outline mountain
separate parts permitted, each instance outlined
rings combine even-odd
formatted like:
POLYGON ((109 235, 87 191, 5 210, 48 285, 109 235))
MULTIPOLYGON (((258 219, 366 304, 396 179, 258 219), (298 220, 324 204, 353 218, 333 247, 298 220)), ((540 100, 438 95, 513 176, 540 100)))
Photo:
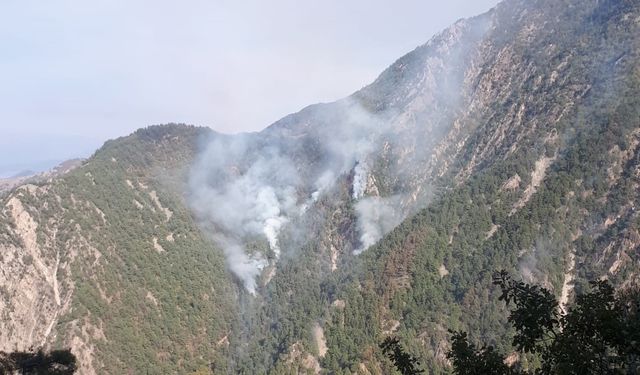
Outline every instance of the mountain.
POLYGON ((229 136, 186 125, 153 126, 107 143, 79 167, 53 179, 20 186, 2 198, 0 214, 1 293, 0 350, 41 345, 73 348, 84 373, 186 373, 210 367, 217 373, 391 373, 391 366, 376 347, 389 334, 397 335, 423 362, 430 373, 447 373, 448 329, 461 329, 504 350, 511 333, 490 281, 493 271, 504 268, 553 289, 565 305, 592 279, 605 277, 622 287, 639 282, 640 216, 636 207, 640 198, 640 37, 640 3, 622 0, 507 0, 483 15, 458 22, 394 63, 367 87, 340 101, 310 106, 256 133, 229 136))
POLYGON ((233 287, 224 270, 223 258, 201 234, 192 220, 180 194, 182 182, 199 137, 209 130, 182 126, 165 126, 143 129, 128 137, 108 142, 81 166, 52 181, 20 186, 4 199, 0 219, 2 223, 2 325, 1 341, 3 350, 23 349, 35 345, 70 346, 78 357, 82 373, 171 372, 197 365, 206 365, 214 352, 215 343, 231 324, 234 316, 233 287))
POLYGON ((61 163, 50 170, 38 173, 31 170, 25 170, 10 177, 6 178, 0 178, 0 195, 20 185, 28 183, 45 181, 49 179, 52 179, 65 174, 82 164, 82 159, 71 159, 61 163))

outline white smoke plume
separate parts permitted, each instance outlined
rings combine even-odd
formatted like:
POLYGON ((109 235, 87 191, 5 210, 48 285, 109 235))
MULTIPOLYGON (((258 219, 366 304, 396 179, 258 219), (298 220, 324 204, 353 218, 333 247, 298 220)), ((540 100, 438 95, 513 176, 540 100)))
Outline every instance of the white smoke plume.
POLYGON ((222 248, 227 262, 231 271, 238 277, 239 277, 247 291, 253 295, 256 295, 256 279, 259 274, 268 264, 267 260, 263 258, 261 254, 247 255, 243 247, 234 239, 225 236, 221 234, 215 234, 213 237, 214 241, 222 248))
POLYGON ((360 235, 360 247, 354 250, 354 254, 360 254, 378 241, 386 234, 398 225, 404 218, 397 209, 399 202, 398 196, 388 198, 374 197, 366 197, 357 202, 355 207, 358 215, 358 227, 360 235))
POLYGON ((354 169, 354 175, 352 189, 352 195, 355 200, 359 199, 363 197, 366 191, 367 186, 368 172, 366 166, 364 162, 358 162, 354 169))
MULTIPOLYGON (((339 179, 353 173, 352 199, 356 200, 357 227, 361 233, 361 247, 355 253, 362 252, 400 222, 400 217, 395 211, 392 200, 365 196, 369 171, 367 160, 380 148, 381 136, 390 129, 389 116, 373 115, 351 100, 335 103, 337 108, 327 116, 318 115, 316 127, 301 136, 284 127, 276 127, 260 133, 231 136, 215 135, 208 143, 192 169, 190 179, 190 203, 203 227, 223 250, 230 270, 239 278, 250 293, 256 294, 256 279, 265 267, 276 262, 283 251, 279 236, 285 226, 295 218, 305 214, 322 196, 331 192, 339 179), (273 256, 249 252, 244 244, 263 238, 268 244, 273 256), (307 139, 317 140, 315 153, 308 152, 300 145, 307 139)), ((295 228, 301 232, 305 228, 295 228)))
POLYGON ((373 83, 348 98, 331 103, 314 105, 286 117, 260 133, 231 136, 216 135, 207 145, 192 170, 190 181, 190 202, 201 224, 224 251, 230 269, 252 293, 256 291, 256 278, 267 265, 274 265, 278 258, 295 250, 289 238, 308 240, 299 234, 308 228, 292 228, 294 223, 324 220, 321 209, 315 216, 314 206, 325 208, 354 204, 359 244, 346 243, 349 248, 341 250, 360 253, 375 243, 400 222, 410 210, 416 210, 430 198, 429 179, 437 166, 433 151, 451 127, 464 100, 473 97, 473 93, 465 91, 470 70, 481 55, 476 53, 485 32, 490 29, 492 15, 460 22, 396 62, 373 83), (258 250, 257 239, 263 239, 271 251, 264 255, 258 250), (345 196, 344 183, 349 176, 353 178, 350 192, 345 196), (282 233, 287 233, 287 240, 280 238, 282 233), (295 220, 305 214, 304 220, 295 220))
POLYGON ((217 136, 209 145, 192 170, 190 181, 190 199, 192 207, 207 229, 212 233, 214 241, 223 248, 230 270, 241 279, 248 291, 255 293, 255 278, 268 263, 262 254, 248 254, 242 244, 245 239, 263 235, 266 239, 276 258, 280 256, 280 247, 278 243, 279 232, 296 209, 295 187, 298 183, 298 175, 289 159, 281 155, 278 149, 272 148, 252 159, 247 160, 251 147, 255 146, 254 137, 247 135, 230 137, 217 136))

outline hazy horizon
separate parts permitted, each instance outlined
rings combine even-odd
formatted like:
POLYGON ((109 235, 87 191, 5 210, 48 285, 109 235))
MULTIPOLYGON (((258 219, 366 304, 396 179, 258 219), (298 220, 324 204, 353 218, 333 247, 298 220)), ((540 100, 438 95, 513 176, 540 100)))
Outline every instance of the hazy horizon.
POLYGON ((0 101, 5 118, 0 128, 0 177, 6 177, 26 169, 44 170, 65 159, 87 156, 108 139, 126 135, 140 127, 173 122, 207 126, 224 133, 258 131, 285 116, 313 103, 332 101, 346 96, 373 81, 387 66, 457 20, 483 13, 496 4, 498 0, 484 0, 472 3, 456 0, 446 3, 412 0, 391 3, 360 0, 348 3, 336 1, 302 5, 290 0, 262 3, 257 1, 241 4, 228 1, 194 1, 187 6, 166 1, 149 2, 99 1, 87 3, 64 2, 8 1, 0 5, 0 45, 5 52, 0 60, 0 101))

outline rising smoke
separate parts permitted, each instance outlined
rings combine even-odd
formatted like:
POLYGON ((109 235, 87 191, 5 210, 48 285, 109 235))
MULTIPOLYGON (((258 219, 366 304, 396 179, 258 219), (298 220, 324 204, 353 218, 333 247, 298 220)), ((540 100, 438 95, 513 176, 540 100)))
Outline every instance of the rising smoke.
POLYGON ((248 254, 243 244, 243 240, 263 234, 276 259, 280 254, 278 235, 290 216, 295 215, 297 211, 295 188, 299 183, 298 175, 290 159, 282 155, 278 148, 269 146, 256 155, 251 152, 256 144, 256 137, 249 135, 238 136, 217 136, 213 138, 192 171, 190 181, 192 207, 218 245, 222 247, 231 271, 242 280, 248 291, 255 293, 255 278, 268 263, 268 259, 261 253, 248 254))
POLYGON ((435 143, 451 126, 464 83, 468 55, 474 51, 465 45, 480 39, 489 24, 488 19, 478 19, 470 23, 460 23, 400 60, 371 85, 348 98, 333 103, 310 106, 295 114, 286 117, 260 133, 231 136, 216 135, 209 142, 193 168, 190 183, 191 203, 203 227, 224 250, 230 270, 242 281, 249 292, 256 293, 256 278, 267 265, 275 263, 282 254, 295 251, 279 237, 283 231, 305 231, 309 228, 292 228, 301 216, 314 217, 315 206, 323 203, 323 197, 334 200, 340 183, 353 182, 345 204, 352 204, 357 218, 352 228, 357 230, 358 244, 346 244, 351 248, 338 250, 359 254, 375 243, 406 217, 409 206, 415 210, 429 198, 428 173, 418 169, 432 165, 435 143), (247 249, 247 243, 254 243, 259 237, 271 248, 269 253, 247 249), (384 189, 377 186, 381 173, 384 178, 384 189))
POLYGON ((396 210, 397 198, 367 197, 367 183, 371 172, 369 166, 373 153, 378 149, 381 138, 390 128, 389 115, 373 114, 351 100, 344 100, 334 104, 333 112, 319 116, 302 113, 314 126, 306 133, 293 136, 275 128, 262 133, 227 136, 217 134, 212 137, 192 169, 190 179, 190 203, 203 227, 223 250, 230 270, 239 278, 250 293, 256 294, 256 278, 266 266, 277 261, 282 252, 279 236, 284 227, 292 220, 306 214, 317 202, 323 194, 329 194, 339 180, 351 174, 353 179, 352 192, 361 244, 354 252, 361 253, 401 221, 402 217, 396 210), (260 237, 268 243, 271 254, 247 251, 246 243, 260 237), (297 145, 304 139, 316 139, 320 148, 313 153, 305 150, 295 152, 297 145))
POLYGON ((360 247, 354 250, 354 254, 359 254, 374 244, 395 227, 405 218, 398 209, 400 203, 398 195, 388 198, 373 196, 364 198, 358 201, 355 206, 358 217, 358 228, 360 235, 360 247))

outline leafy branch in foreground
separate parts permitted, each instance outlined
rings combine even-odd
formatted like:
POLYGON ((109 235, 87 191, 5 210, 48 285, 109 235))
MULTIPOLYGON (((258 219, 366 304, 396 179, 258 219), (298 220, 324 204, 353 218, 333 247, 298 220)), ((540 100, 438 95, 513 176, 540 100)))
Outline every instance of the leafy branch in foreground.
POLYGON ((11 352, 13 353, 0 352, 0 374, 47 375, 69 375, 74 374, 77 368, 75 355, 69 350, 54 350, 50 352, 44 352, 41 348, 37 351, 21 352, 11 352))
POLYGON ((607 281, 593 281, 591 291, 576 297, 575 305, 565 313, 560 310, 558 302, 550 291, 541 287, 514 280, 505 270, 494 274, 493 283, 502 289, 501 299, 508 306, 515 305, 507 320, 516 330, 512 343, 518 353, 538 356, 541 364, 538 368, 524 369, 520 365, 506 366, 505 357, 486 344, 479 349, 469 342, 465 332, 452 332, 452 348, 446 356, 451 360, 455 374, 463 375, 480 373, 500 375, 523 374, 632 374, 640 372, 640 290, 634 289, 617 293, 607 281))
POLYGON ((388 337, 379 345, 385 355, 392 361, 399 372, 404 375, 414 375, 423 373, 425 370, 419 369, 420 363, 416 358, 406 352, 396 337, 388 337))
POLYGON ((496 352, 492 346, 484 346, 478 349, 474 344, 468 342, 467 336, 467 332, 455 332, 449 331, 453 334, 452 339, 452 348, 448 355, 457 374, 465 375, 480 374, 494 375, 511 374, 516 374, 510 367, 505 364, 504 357, 500 354, 496 352))

